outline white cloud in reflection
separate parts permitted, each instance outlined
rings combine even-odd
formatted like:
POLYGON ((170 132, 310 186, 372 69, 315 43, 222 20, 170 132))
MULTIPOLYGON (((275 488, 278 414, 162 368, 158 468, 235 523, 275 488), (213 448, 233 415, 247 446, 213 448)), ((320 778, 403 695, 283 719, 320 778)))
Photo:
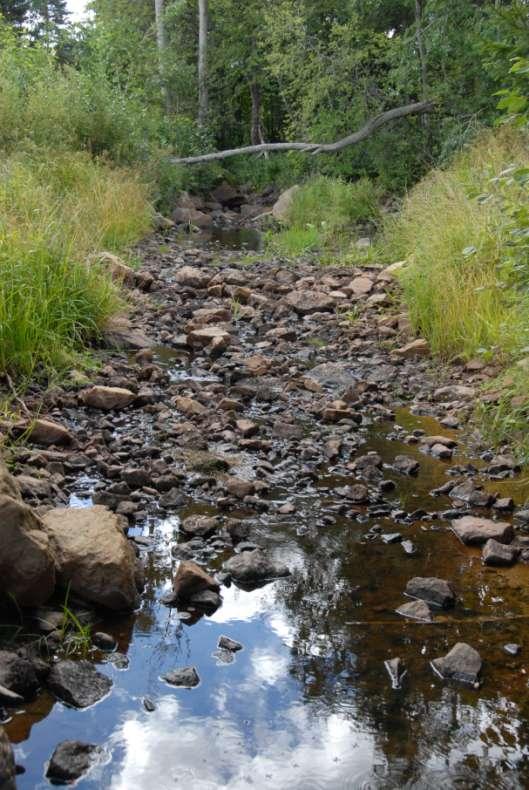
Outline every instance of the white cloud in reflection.
MULTIPOLYGON (((289 657, 287 656, 265 650, 257 649, 251 653, 250 659, 251 665, 255 678, 261 683, 273 685, 283 677, 288 676, 289 661, 289 657)), ((253 678, 249 678, 249 682, 253 685, 253 678)))
POLYGON ((247 732, 233 719, 193 718, 183 717, 177 697, 165 697, 159 701, 158 709, 147 718, 138 717, 127 720, 114 739, 125 747, 125 758, 110 783, 111 790, 143 790, 150 787, 162 790, 184 787, 193 790, 260 790, 273 787, 277 790, 305 790, 309 788, 342 787, 344 778, 348 787, 357 787, 370 771, 374 761, 374 745, 371 735, 359 731, 352 722, 337 714, 319 718, 311 716, 309 707, 298 704, 284 710, 282 727, 261 717, 251 725, 253 729, 247 732))

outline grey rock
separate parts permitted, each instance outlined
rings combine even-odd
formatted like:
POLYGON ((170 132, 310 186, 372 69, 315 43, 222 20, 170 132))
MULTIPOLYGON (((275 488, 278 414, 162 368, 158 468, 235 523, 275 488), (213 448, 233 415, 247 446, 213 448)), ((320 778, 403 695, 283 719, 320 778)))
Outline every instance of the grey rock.
POLYGON ((503 646, 503 648, 504 652, 508 654, 508 655, 515 656, 519 654, 521 650, 521 646, 515 643, 508 643, 503 646))
POLYGON ((402 605, 396 611, 396 613, 404 617, 425 622, 432 622, 432 611, 426 602, 422 600, 415 600, 402 605))
POLYGON ((420 468, 419 462, 415 459, 405 455, 399 455, 395 457, 392 465, 395 470, 404 475, 411 476, 415 476, 418 472, 420 468))
POLYGON ((0 650, 0 684, 10 691, 21 696, 26 700, 31 699, 40 687, 40 682, 34 664, 28 659, 20 656, 15 652, 0 650))
POLYGON ((417 598, 439 607, 446 608, 453 606, 455 602, 455 595, 451 584, 445 580, 434 577, 414 577, 407 583, 406 594, 413 598, 417 598))
POLYGON ((92 640, 93 644, 101 650, 111 652, 115 650, 117 646, 116 640, 112 635, 102 632, 97 632, 92 635, 92 640))
POLYGON ((482 560, 485 565, 494 566, 508 566, 513 564, 516 560, 519 554, 519 548, 501 543, 493 539, 489 539, 485 544, 482 551, 482 560))
POLYGON ((91 663, 85 660, 78 661, 62 660, 53 666, 48 676, 47 685, 59 700, 71 706, 79 708, 85 708, 99 702, 110 690, 113 684, 111 679, 105 675, 97 671, 91 663))
POLYGON ((53 783, 62 784, 68 784, 74 782, 87 773, 104 753, 102 748, 95 744, 90 744, 77 741, 63 741, 55 749, 48 765, 46 775, 53 783))
POLYGON ((443 678, 474 685, 477 684, 482 665, 482 661, 478 652, 468 644, 459 642, 455 645, 445 656, 432 660, 431 665, 435 672, 443 678))
POLYGON ((235 640, 221 634, 218 641, 218 648, 223 650, 227 650, 233 652, 237 652, 243 649, 243 645, 235 640))
POLYGON ((191 688, 198 686, 200 679, 195 667, 186 667, 174 670, 163 675, 162 679, 170 685, 178 687, 191 688))
POLYGON ((0 726, 0 790, 16 790, 16 767, 13 750, 10 742, 4 729, 0 726))
POLYGON ((223 569, 233 577, 235 581, 250 584, 263 582, 290 575, 290 570, 282 564, 274 561, 260 550, 246 551, 231 558, 223 564, 223 569))
POLYGON ((450 498, 459 500, 468 504, 473 507, 488 507, 493 502, 494 498, 489 493, 478 488, 476 486, 472 481, 464 481, 464 482, 453 487, 449 494, 450 498))

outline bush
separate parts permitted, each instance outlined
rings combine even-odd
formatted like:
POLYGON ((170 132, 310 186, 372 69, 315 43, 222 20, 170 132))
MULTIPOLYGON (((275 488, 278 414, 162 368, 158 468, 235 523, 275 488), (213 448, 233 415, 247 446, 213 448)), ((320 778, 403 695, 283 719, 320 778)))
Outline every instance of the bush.
POLYGON ((146 188, 133 173, 123 170, 115 170, 102 163, 95 162, 85 153, 47 153, 39 150, 34 153, 8 157, 0 167, 0 370, 28 376, 63 367, 90 336, 95 334, 119 305, 119 296, 110 279, 99 267, 86 261, 88 254, 103 249, 120 249, 136 240, 148 230, 151 213, 146 188))
POLYGON ((400 216, 386 220, 383 247, 389 260, 406 259, 410 262, 401 279, 414 328, 429 340, 433 351, 445 357, 463 354, 469 357, 477 354, 507 358, 526 344, 528 308, 525 290, 518 287, 512 257, 514 239, 510 206, 529 206, 528 188, 514 179, 499 175, 516 163, 528 167, 527 137, 522 132, 506 129, 499 133, 488 133, 460 155, 448 169, 433 171, 406 197, 400 216))
POLYGON ((348 245, 356 227, 368 223, 373 224, 377 222, 380 216, 379 201, 379 189, 366 177, 351 183, 338 179, 322 176, 318 176, 305 183, 295 194, 289 216, 287 229, 272 237, 270 246, 283 254, 295 256, 311 250, 328 251, 343 251, 348 245))

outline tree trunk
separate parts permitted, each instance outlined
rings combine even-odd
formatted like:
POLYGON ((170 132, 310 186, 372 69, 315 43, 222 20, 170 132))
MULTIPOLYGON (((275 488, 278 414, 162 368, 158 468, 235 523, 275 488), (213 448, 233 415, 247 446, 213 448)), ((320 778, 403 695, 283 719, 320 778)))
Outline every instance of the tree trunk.
POLYGON ((200 126, 205 126, 207 119, 209 106, 208 97, 208 67, 207 63, 208 33, 208 0, 198 0, 199 20, 198 64, 198 87, 199 91, 198 112, 198 122, 200 126))
POLYGON ((164 5, 164 0, 154 0, 157 43, 159 67, 159 72, 163 99, 166 112, 169 115, 171 111, 171 104, 166 74, 166 66, 165 61, 167 46, 165 30, 164 5))
POLYGON ((250 83, 250 88, 252 108, 251 115, 251 141, 252 145, 259 145, 265 142, 262 123, 262 114, 261 93, 260 88, 256 80, 252 80, 250 83))
POLYGON ((271 143, 265 143, 196 156, 180 158, 170 158, 174 164, 189 164, 206 162, 223 159, 244 154, 253 154, 280 151, 296 150, 314 155, 322 153, 330 153, 339 151, 348 146, 356 144, 367 138, 386 123, 408 116, 431 112, 435 106, 430 100, 399 107, 386 111, 367 121, 361 129, 342 139, 332 143, 285 142, 271 143))
POLYGON ((423 37, 423 11, 422 0, 415 0, 416 39, 420 65, 421 79, 421 98, 425 101, 427 94, 428 86, 427 63, 423 37))

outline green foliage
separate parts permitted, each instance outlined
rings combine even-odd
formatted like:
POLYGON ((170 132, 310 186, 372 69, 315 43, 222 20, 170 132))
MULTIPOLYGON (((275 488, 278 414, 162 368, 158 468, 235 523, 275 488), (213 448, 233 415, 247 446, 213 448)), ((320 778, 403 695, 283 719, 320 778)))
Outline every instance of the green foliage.
POLYGON ((70 586, 68 585, 63 606, 63 619, 60 633, 63 650, 67 656, 73 655, 77 655, 84 658, 88 655, 91 647, 91 630, 90 625, 82 623, 80 619, 70 607, 69 602, 70 586))
POLYGON ((137 240, 149 228, 150 214, 146 188, 134 174, 93 162, 86 153, 46 153, 41 150, 32 155, 11 156, 4 161, 0 170, 0 369, 28 376, 63 367, 70 362, 74 353, 82 350, 84 342, 97 332, 119 305, 118 295, 107 274, 96 263, 86 264, 86 256, 101 249, 119 249, 137 240))
POLYGON ((365 177, 350 183, 324 176, 320 176, 307 181, 294 195, 288 221, 288 227, 277 234, 269 234, 268 244, 271 249, 287 257, 295 257, 307 252, 321 251, 334 252, 346 249, 354 232, 358 225, 368 223, 376 223, 380 216, 379 202, 380 192, 373 182, 365 177))

